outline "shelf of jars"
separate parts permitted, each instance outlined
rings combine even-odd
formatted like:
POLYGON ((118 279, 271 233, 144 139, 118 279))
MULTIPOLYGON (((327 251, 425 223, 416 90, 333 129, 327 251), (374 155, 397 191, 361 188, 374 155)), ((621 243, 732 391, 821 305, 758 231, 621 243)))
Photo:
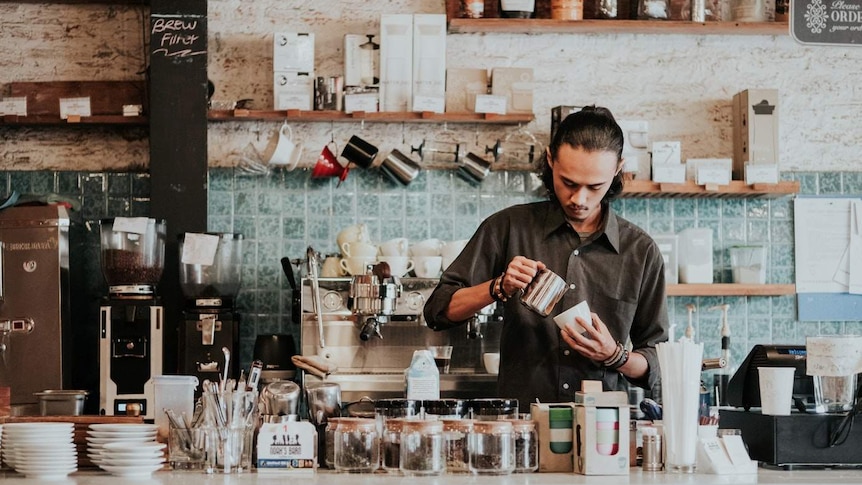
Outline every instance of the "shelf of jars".
POLYGON ((796 288, 794 284, 744 284, 717 283, 713 284, 671 284, 667 285, 667 296, 783 296, 796 294, 796 288))
POLYGON ((789 27, 787 23, 781 22, 702 22, 663 20, 606 20, 602 19, 582 20, 528 19, 484 18, 480 19, 449 18, 448 29, 449 34, 489 33, 551 34, 555 33, 578 34, 672 34, 695 35, 789 35, 789 27))
POLYGON ((340 111, 264 110, 233 109, 235 110, 209 110, 208 119, 215 122, 226 121, 285 121, 308 122, 363 122, 386 123, 468 123, 491 124, 522 124, 531 122, 534 118, 534 114, 508 114, 504 115, 487 113, 459 112, 434 113, 430 112, 359 112, 347 113, 340 111))
POLYGON ((620 197, 632 197, 647 198, 651 197, 672 198, 753 198, 757 197, 768 198, 775 198, 799 193, 800 183, 797 181, 782 181, 775 184, 756 184, 750 185, 738 180, 731 181, 729 185, 710 186, 706 185, 698 185, 692 181, 684 183, 660 183, 642 180, 630 180, 625 182, 624 189, 620 197))

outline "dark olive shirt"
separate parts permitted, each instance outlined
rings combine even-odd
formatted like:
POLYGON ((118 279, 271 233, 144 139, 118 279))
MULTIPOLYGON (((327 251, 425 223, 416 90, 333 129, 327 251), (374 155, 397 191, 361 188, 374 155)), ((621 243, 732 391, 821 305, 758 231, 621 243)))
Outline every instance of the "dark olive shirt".
POLYGON ((612 371, 572 350, 562 338, 553 317, 584 300, 607 326, 614 338, 623 343, 630 338, 634 350, 645 356, 649 365, 648 375, 631 383, 651 389, 659 378, 659 367, 654 345, 667 339, 668 321, 663 259, 658 247, 651 237, 637 226, 615 215, 608 204, 603 205, 604 218, 600 229, 584 242, 567 222, 559 204, 553 200, 510 207, 492 215, 483 222, 459 256, 446 270, 424 309, 425 318, 432 329, 441 330, 465 323, 448 320, 445 315, 453 294, 459 289, 485 282, 501 274, 513 257, 520 255, 541 262, 566 280, 570 288, 547 318, 528 310, 515 296, 504 304, 504 319, 500 343, 501 360, 498 387, 499 397, 518 398, 522 410, 528 410, 531 402, 568 402, 573 400, 582 380, 602 380, 605 390, 626 390, 626 381, 619 372, 612 371))

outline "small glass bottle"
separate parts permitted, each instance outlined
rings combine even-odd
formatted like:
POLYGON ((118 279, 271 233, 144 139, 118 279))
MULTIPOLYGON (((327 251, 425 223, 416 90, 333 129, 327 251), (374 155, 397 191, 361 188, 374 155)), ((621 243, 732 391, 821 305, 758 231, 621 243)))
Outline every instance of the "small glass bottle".
POLYGON ((499 475, 511 474, 515 467, 515 449, 512 423, 508 421, 476 421, 470 434, 468 445, 469 465, 471 472, 478 474, 499 475))
POLYGON ((515 473, 530 473, 538 470, 538 435, 534 421, 524 420, 512 420, 514 438, 515 456, 515 473))
POLYGON ((403 423, 407 418, 391 418, 386 420, 382 438, 381 453, 382 466, 386 471, 393 472, 400 472, 400 458, 401 434, 403 427, 403 423))
POLYGON ((358 473, 375 471, 379 465, 379 444, 375 420, 358 418, 350 421, 341 420, 334 432, 334 459, 336 471, 358 473))
POLYGON ((469 434, 472 430, 474 421, 467 419, 442 419, 445 444, 446 466, 448 473, 469 473, 468 438, 469 434))
POLYGON ((444 454, 443 425, 442 421, 412 420, 404 420, 402 424, 400 455, 400 470, 407 475, 438 475, 446 471, 446 463, 444 454))

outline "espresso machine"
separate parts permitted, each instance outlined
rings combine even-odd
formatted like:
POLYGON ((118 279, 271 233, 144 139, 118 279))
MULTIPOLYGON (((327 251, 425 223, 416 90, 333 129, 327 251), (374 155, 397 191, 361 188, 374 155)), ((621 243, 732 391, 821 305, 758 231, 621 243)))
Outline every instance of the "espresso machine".
POLYGON ((155 418, 156 410, 152 409, 154 401, 152 386, 144 386, 153 376, 163 375, 163 307, 155 290, 164 270, 164 254, 166 231, 166 221, 143 217, 119 218, 100 220, 101 250, 101 268, 108 286, 108 296, 104 298, 100 310, 100 413, 106 415, 139 414, 149 419, 155 418))
MULTIPOLYGON (((243 238, 242 234, 220 233, 187 233, 179 236, 180 285, 187 303, 183 313, 183 320, 179 328, 179 370, 181 374, 197 376, 201 383, 205 379, 217 382, 223 371, 225 361, 223 349, 228 349, 232 355, 239 355, 239 335, 240 315, 235 308, 236 298, 241 285, 242 255, 243 238)), ((228 374, 238 378, 239 358, 229 360, 228 374)))
POLYGON ((69 290, 69 237, 70 221, 66 208, 61 205, 41 205, 37 206, 16 206, 0 210, 0 329, 0 386, 11 388, 0 391, 0 408, 35 407, 37 400, 32 393, 50 389, 66 389, 71 383, 70 360, 72 356, 69 290))

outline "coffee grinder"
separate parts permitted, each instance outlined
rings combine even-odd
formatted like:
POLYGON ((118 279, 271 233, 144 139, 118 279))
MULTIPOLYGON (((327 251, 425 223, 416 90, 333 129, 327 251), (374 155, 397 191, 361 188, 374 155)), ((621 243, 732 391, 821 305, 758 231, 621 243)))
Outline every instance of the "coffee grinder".
MULTIPOLYGON (((179 370, 181 374, 197 376, 201 383, 206 379, 217 383, 222 374, 225 362, 223 348, 228 349, 234 357, 239 355, 239 334, 240 314, 235 311, 235 305, 241 282, 243 236, 239 234, 223 233, 187 233, 179 237, 180 285, 187 302, 179 332, 179 370)), ((239 358, 232 358, 229 364, 228 375, 239 378, 239 358)))
POLYGON ((163 273, 166 229, 166 221, 149 218, 135 217, 100 220, 101 248, 101 267, 110 292, 104 299, 100 311, 100 413, 106 415, 140 415, 150 419, 155 418, 153 387, 144 385, 153 377, 163 374, 163 308, 155 289, 163 273))

